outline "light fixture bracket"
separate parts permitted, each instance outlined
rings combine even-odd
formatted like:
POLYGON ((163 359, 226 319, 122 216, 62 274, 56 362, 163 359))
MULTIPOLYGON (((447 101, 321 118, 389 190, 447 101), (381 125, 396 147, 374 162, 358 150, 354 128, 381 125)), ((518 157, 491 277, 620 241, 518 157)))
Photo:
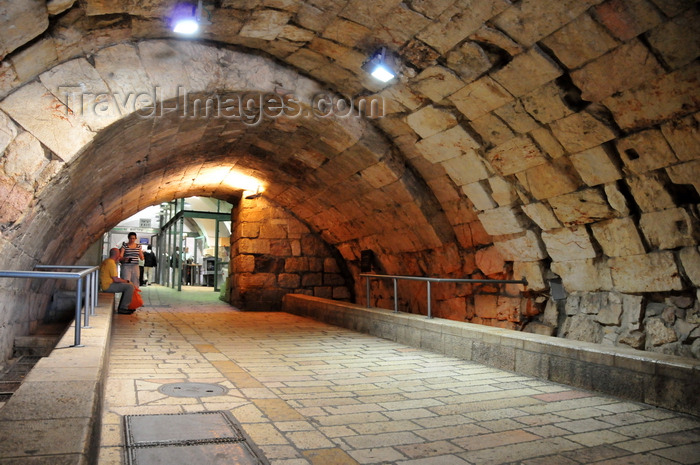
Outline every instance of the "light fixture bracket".
POLYGON ((381 47, 362 65, 362 69, 367 72, 375 78, 385 83, 395 78, 398 74, 397 70, 398 68, 394 57, 387 53, 386 47, 381 47))

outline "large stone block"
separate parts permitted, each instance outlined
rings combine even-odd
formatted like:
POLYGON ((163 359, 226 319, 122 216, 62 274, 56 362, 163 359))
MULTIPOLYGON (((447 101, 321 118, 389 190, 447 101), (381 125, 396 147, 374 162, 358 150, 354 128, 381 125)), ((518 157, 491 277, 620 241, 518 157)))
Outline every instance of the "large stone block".
POLYGON ((644 212, 651 212, 665 209, 676 208, 674 200, 666 186, 666 181, 657 173, 648 173, 647 175, 631 176, 626 177, 625 181, 629 187, 633 197, 640 209, 644 212))
MULTIPOLYGON (((464 14, 465 5, 460 2, 453 3, 439 15, 436 21, 419 33, 417 37, 424 42, 444 54, 472 33, 479 29, 486 20, 499 13, 510 6, 510 2, 502 0, 485 2, 470 2, 468 6, 470 14, 464 14)), ((442 9, 442 1, 421 2, 413 3, 415 9, 415 3, 432 5, 427 9, 433 13, 442 9)))
POLYGON ((416 146, 426 159, 433 163, 437 163, 467 154, 473 154, 475 149, 480 147, 479 143, 462 128, 459 125, 433 135, 418 142, 416 146))
POLYGON ((18 132, 18 128, 12 121, 4 112, 0 112, 0 155, 5 150, 15 137, 17 137, 18 132))
POLYGON ((41 83, 33 82, 16 91, 0 103, 0 108, 59 156, 63 161, 70 162, 79 151, 94 138, 94 134, 84 122, 57 99, 41 83))
POLYGON ((516 100, 507 103, 492 112, 499 117, 513 130, 518 133, 524 134, 537 128, 540 127, 539 123, 528 114, 520 100, 516 100))
POLYGON ((440 66, 433 66, 426 69, 415 78, 411 87, 419 93, 424 95, 437 103, 438 103, 466 85, 456 74, 447 68, 440 66))
POLYGON ((562 329, 562 336, 567 339, 595 343, 601 343, 603 339, 603 329, 590 315, 578 314, 566 319, 562 329))
POLYGON ((683 286, 672 252, 656 252, 648 254, 613 258, 609 260, 610 268, 615 289, 621 292, 659 292, 677 290, 681 290, 683 286))
POLYGON ((700 96, 697 92, 697 82, 700 69, 700 63, 695 61, 685 67, 639 86, 613 95, 602 102, 612 113, 619 126, 624 130, 630 130, 644 128, 689 114, 700 108, 700 96))
POLYGON ((663 73, 663 69, 654 56, 640 41, 634 40, 620 46, 609 53, 584 66, 571 74, 572 80, 582 91, 581 98, 587 101, 599 102, 610 95, 635 87, 663 73))
POLYGON ((470 120, 474 120, 486 114, 512 100, 513 96, 501 85, 488 76, 485 76, 480 79, 469 84, 459 90, 450 96, 449 99, 457 108, 462 113, 470 120))
POLYGON ((700 248, 693 246, 681 249, 679 255, 685 274, 688 278, 696 287, 700 287, 700 248))
POLYGON ((592 148, 615 138, 615 131, 604 122, 600 120, 590 113, 586 111, 582 111, 552 123, 551 128, 555 136, 566 150, 570 153, 577 153, 592 148))
POLYGON ((547 159, 529 137, 525 136, 519 136, 488 151, 486 157, 493 167, 503 175, 510 175, 546 163, 547 159))
POLYGON ((688 161, 700 158, 700 114, 696 114, 677 120, 671 121, 661 126, 661 130, 664 136, 669 143, 678 159, 688 161))
POLYGON ((610 269, 605 261, 588 259, 588 260, 561 262, 552 262, 551 266, 551 270, 562 278, 563 285, 568 292, 583 291, 587 292, 612 289, 612 282, 610 269))
POLYGON ((528 289, 536 292, 545 290, 549 287, 545 282, 544 276, 545 272, 543 263, 541 261, 525 262, 517 261, 513 263, 513 279, 520 279, 524 277, 528 281, 527 288, 528 289))
POLYGON ((502 207, 486 211, 477 214, 485 230, 491 235, 505 235, 518 233, 524 231, 526 225, 526 221, 519 209, 508 207, 502 207))
POLYGON ((676 333, 673 328, 668 328, 660 318, 649 318, 646 322, 645 326, 646 340, 646 350, 648 350, 652 347, 656 347, 665 344, 674 342, 678 340, 676 333))
POLYGON ((648 2, 644 1, 628 1, 624 2, 617 0, 610 2, 605 2, 594 7, 595 14, 598 21, 605 25, 610 32, 620 40, 625 41, 637 36, 655 26, 663 20, 663 16, 654 8, 650 8, 648 2))
POLYGON ((537 1, 527 1, 514 3, 512 7, 506 10, 493 20, 498 27, 520 43, 528 46, 533 44, 557 30, 585 11, 593 5, 597 4, 599 0, 564 0, 553 3, 549 3, 537 1))
POLYGON ((456 125, 457 121, 453 114, 447 111, 429 105, 416 112, 409 115, 406 119, 409 126, 422 138, 426 138, 438 133, 446 130, 456 125))
POLYGON ((498 176, 493 176, 488 179, 488 182, 491 188, 491 194, 494 200, 501 206, 507 206, 515 203, 518 199, 517 193, 515 191, 512 184, 507 180, 498 176))
POLYGON ((458 156, 440 163, 449 177, 459 186, 461 186, 479 181, 488 178, 491 174, 488 170, 485 164, 479 155, 474 150, 469 150, 458 156))
POLYGON ((697 30, 697 26, 700 22, 700 16, 697 8, 690 7, 685 12, 658 26, 649 32, 647 38, 650 44, 666 63, 675 69, 685 65, 695 59, 700 53, 700 36, 697 30))
POLYGON ((9 145, 6 150, 4 156, 0 159, 3 163, 2 165, 6 174, 15 180, 33 188, 34 185, 41 172, 41 170, 49 161, 46 156, 44 149, 38 139, 28 132, 23 132, 16 137, 9 145))
MULTIPOLYGON (((120 44, 100 50, 95 56, 95 68, 109 87, 118 102, 127 102, 118 107, 121 113, 126 115, 145 106, 134 97, 140 94, 151 95, 155 87, 144 70, 136 48, 126 44, 120 44)), ((167 89, 167 96, 174 94, 174 89, 167 89)))
POLYGON ((583 14, 557 31, 542 40, 543 44, 553 51, 559 60, 569 69, 574 69, 604 54, 608 51, 617 46, 617 41, 609 35, 604 27, 591 18, 590 14, 583 14))
POLYGON ((10 2, 3 6, 2 22, 3 34, 0 40, 0 59, 3 58, 11 52, 43 33, 49 27, 48 13, 45 1, 38 0, 29 0, 20 2, 10 2))
POLYGON ((538 236, 532 230, 528 230, 520 236, 497 242, 494 242, 494 245, 502 256, 506 261, 537 261, 546 258, 547 254, 538 236))
POLYGON ((503 273, 505 269, 505 262, 503 258, 495 247, 490 247, 478 250, 475 256, 477 266, 487 277, 495 274, 503 273))
POLYGON ((323 31, 322 36, 323 37, 345 45, 351 47, 355 45, 365 37, 371 34, 371 29, 355 22, 349 21, 339 17, 335 17, 330 25, 323 31))
POLYGON ((700 160, 694 160, 689 162, 678 164, 667 168, 666 171, 669 177, 674 184, 688 184, 693 185, 698 193, 700 193, 700 160))
POLYGON ((521 97, 522 103, 526 111, 542 124, 547 124, 565 117, 573 113, 573 110, 567 106, 564 99, 566 95, 565 91, 554 80, 544 85, 521 97))
POLYGON ((609 183, 621 178, 622 174, 613 160, 613 154, 604 146, 598 146, 582 152, 571 155, 570 160, 585 183, 590 186, 609 183))
POLYGON ((475 182, 462 186, 463 191, 474 205, 475 208, 479 210, 486 210, 495 208, 497 205, 492 198, 490 192, 483 186, 481 182, 475 182))
POLYGON ((458 73, 458 74, 464 82, 471 82, 488 71, 493 66, 493 62, 487 53, 477 43, 467 41, 446 54, 446 62, 448 67, 458 73))
POLYGON ((515 134, 508 125, 497 116, 492 113, 488 113, 471 121, 470 125, 481 137, 485 147, 493 147, 502 144, 515 137, 515 134))
POLYGON ((561 158, 566 152, 559 141, 554 136, 552 132, 546 127, 542 127, 531 131, 530 135, 544 152, 548 154, 553 159, 561 158))
MULTIPOLYGON (((86 59, 78 58, 61 64, 42 74, 40 80, 62 103, 70 108, 74 114, 80 115, 89 127, 94 131, 98 131, 108 126, 123 116, 115 99, 110 89, 93 66, 86 59)), ((148 97, 154 107, 156 103, 152 92, 148 97)))
POLYGON ((56 46, 53 38, 43 39, 16 53, 11 56, 10 60, 16 72, 17 76, 21 81, 26 82, 32 79, 40 73, 54 65, 58 62, 58 58, 56 50, 56 46))
POLYGON ((561 75, 562 71, 559 66, 541 51, 539 47, 535 46, 528 51, 515 56, 511 62, 501 69, 492 74, 493 79, 498 82, 514 96, 519 97, 546 83, 551 81, 561 75))
POLYGON ((266 239, 253 239, 243 238, 238 241, 238 249, 239 253, 248 254, 266 254, 270 253, 270 241, 266 239))
POLYGON ((561 158, 528 169, 518 173, 516 175, 522 186, 530 192, 536 199, 540 200, 549 199, 564 194, 572 192, 579 188, 582 184, 573 167, 567 158, 561 158))
POLYGON ((563 228, 558 230, 546 231, 542 232, 542 239, 551 258, 556 261, 567 261, 582 260, 596 257, 596 253, 591 242, 590 237, 585 227, 578 227, 574 228, 563 228))
POLYGON ((672 249, 678 247, 697 245, 699 236, 697 221, 683 208, 677 208, 641 214, 640 227, 651 247, 655 249, 672 249))
POLYGON ((243 37, 253 38, 265 40, 274 40, 280 34, 292 15, 290 13, 277 10, 268 9, 254 11, 251 18, 247 21, 239 33, 243 37))
POLYGON ((625 197, 617 183, 609 183, 604 186, 604 191, 609 204, 619 213, 622 215, 628 215, 630 211, 625 197))
POLYGON ((541 229, 546 230, 561 228, 561 224, 557 219, 552 210, 546 203, 530 203, 532 204, 523 205, 521 208, 541 229))
POLYGON ((619 152, 628 169, 634 173, 641 174, 671 165, 678 161, 667 142, 659 130, 646 130, 618 140, 616 144, 619 152))
POLYGON ((640 236, 632 216, 627 218, 613 219, 592 224, 591 229, 595 238, 601 246, 606 256, 613 257, 625 256, 643 254, 646 252, 640 236))
POLYGON ((474 296, 475 303, 475 307, 476 315, 480 318, 492 319, 496 319, 498 315, 498 296, 494 295, 482 294, 478 294, 474 296))
POLYGON ((638 331, 641 327, 641 323, 643 318, 642 305, 644 300, 643 296, 624 294, 622 294, 622 303, 623 309, 621 325, 622 330, 627 332, 638 331))
POLYGON ((597 189, 591 188, 552 198, 548 200, 557 218, 566 226, 591 223, 619 216, 609 205, 604 195, 597 189))

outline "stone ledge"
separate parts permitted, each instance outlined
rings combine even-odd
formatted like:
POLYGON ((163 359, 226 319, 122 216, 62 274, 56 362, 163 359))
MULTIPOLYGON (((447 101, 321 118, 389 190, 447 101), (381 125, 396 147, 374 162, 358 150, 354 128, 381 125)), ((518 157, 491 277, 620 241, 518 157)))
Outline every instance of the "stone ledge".
POLYGON ((694 415, 700 415, 700 361, 618 347, 613 347, 442 319, 429 319, 422 315, 397 313, 387 310, 296 294, 287 294, 283 300, 283 311, 413 346, 527 375, 694 415))
POLYGON ((85 347, 73 348, 75 321, 66 331, 49 356, 41 359, 32 369, 20 387, 0 410, 0 464, 10 463, 20 465, 43 463, 58 463, 68 465, 82 465, 96 462, 99 443, 100 417, 104 379, 107 366, 108 350, 115 294, 100 293, 95 315, 89 318, 90 328, 81 328, 81 343, 85 347))

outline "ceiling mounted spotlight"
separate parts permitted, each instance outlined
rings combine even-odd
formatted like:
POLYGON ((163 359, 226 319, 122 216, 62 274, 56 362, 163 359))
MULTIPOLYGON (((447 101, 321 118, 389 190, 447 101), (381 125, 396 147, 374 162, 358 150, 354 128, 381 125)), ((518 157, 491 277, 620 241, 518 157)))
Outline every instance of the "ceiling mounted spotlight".
POLYGON ((209 12, 203 8, 202 0, 199 0, 196 6, 189 3, 180 4, 175 7, 171 16, 171 25, 173 32, 186 35, 192 35, 199 31, 200 25, 207 25, 211 24, 211 16, 209 12), (203 13, 207 13, 207 18, 203 18, 203 13))
POLYGON ((397 74, 396 70, 397 68, 396 64, 391 56, 387 55, 385 47, 382 47, 372 55, 369 60, 362 65, 362 69, 368 72, 375 78, 383 82, 387 82, 394 78, 397 74))

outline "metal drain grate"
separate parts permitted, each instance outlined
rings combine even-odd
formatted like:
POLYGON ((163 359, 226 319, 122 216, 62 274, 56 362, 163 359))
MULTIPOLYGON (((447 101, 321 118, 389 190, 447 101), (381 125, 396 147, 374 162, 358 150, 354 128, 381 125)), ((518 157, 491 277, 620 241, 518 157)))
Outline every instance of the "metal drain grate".
POLYGON ((269 465, 264 457, 242 432, 234 418, 228 412, 216 411, 182 414, 142 415, 130 415, 124 417, 124 429, 126 437, 127 465, 171 465, 212 464, 269 465))
POLYGON ((166 384, 159 387, 158 391, 169 396, 178 397, 206 397, 224 395, 228 392, 227 388, 217 384, 186 382, 182 382, 180 383, 176 383, 166 384))

